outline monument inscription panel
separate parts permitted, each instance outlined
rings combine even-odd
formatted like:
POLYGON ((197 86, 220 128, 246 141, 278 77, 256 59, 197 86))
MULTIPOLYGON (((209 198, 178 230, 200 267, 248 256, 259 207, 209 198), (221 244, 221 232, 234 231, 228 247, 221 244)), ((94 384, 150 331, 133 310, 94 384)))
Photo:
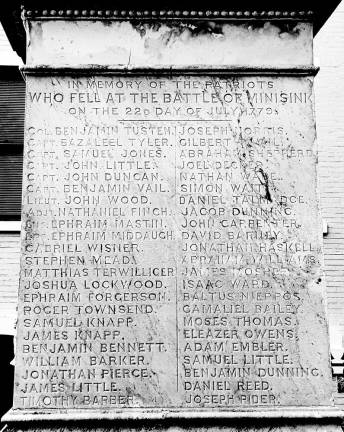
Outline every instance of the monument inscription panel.
POLYGON ((251 408, 261 406, 304 406, 328 404, 331 389, 328 362, 326 327, 322 302, 321 244, 316 193, 316 164, 311 82, 310 78, 241 76, 84 76, 28 77, 23 207, 23 249, 21 271, 15 398, 14 410, 162 408, 184 410, 251 408))

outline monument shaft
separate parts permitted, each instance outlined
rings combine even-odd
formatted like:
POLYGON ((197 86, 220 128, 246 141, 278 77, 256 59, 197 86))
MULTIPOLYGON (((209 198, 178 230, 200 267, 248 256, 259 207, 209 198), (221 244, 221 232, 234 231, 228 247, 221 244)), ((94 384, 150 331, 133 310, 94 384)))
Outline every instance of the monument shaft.
POLYGON ((81 11, 31 10, 22 12, 30 39, 25 70, 27 83, 25 137, 22 251, 14 406, 7 418, 11 421, 146 418, 333 418, 338 415, 333 406, 327 330, 323 299, 322 240, 317 191, 315 127, 314 115, 311 12, 292 12, 257 12, 147 11, 114 11, 81 11))
POLYGON ((295 397, 288 390, 291 379, 298 390, 298 402, 304 406, 324 403, 331 387, 321 385, 329 376, 324 320, 313 320, 321 311, 321 244, 315 182, 314 126, 312 120, 312 84, 309 78, 227 75, 156 76, 28 77, 27 93, 28 104, 24 203, 25 231, 21 286, 20 321, 21 342, 18 346, 16 408, 25 409, 140 407, 193 409, 292 405, 295 397))

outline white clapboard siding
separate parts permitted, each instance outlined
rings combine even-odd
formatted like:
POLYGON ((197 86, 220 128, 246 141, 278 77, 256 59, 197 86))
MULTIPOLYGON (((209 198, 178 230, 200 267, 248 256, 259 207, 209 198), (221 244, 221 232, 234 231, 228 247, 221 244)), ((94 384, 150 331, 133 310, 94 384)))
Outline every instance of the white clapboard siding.
POLYGON ((16 316, 17 294, 18 290, 19 272, 20 236, 19 238, 19 233, 12 233, 0 232, 0 334, 14 334, 14 325, 16 316))
MULTIPOLYGON (((318 145, 319 151, 319 174, 322 215, 328 226, 328 235, 324 237, 324 253, 327 295, 327 308, 329 320, 331 351, 339 359, 344 351, 344 2, 343 0, 336 10, 315 38, 314 44, 316 61, 320 64, 320 71, 315 80, 315 95, 318 145)), ((337 403, 344 404, 344 398, 339 398, 337 403)))

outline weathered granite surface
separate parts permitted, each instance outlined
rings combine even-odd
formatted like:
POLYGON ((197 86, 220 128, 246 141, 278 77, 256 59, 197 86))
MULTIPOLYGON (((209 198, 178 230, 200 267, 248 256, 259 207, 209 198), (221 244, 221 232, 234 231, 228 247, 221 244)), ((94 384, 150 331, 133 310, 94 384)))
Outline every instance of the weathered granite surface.
POLYGON ((20 410, 141 408, 174 410, 241 409, 256 407, 329 406, 332 392, 325 316, 322 300, 321 235, 316 185, 312 83, 311 78, 219 76, 98 76, 28 77, 23 215, 24 230, 14 408, 20 410))
POLYGON ((166 67, 179 68, 201 65, 208 68, 221 67, 291 67, 311 65, 313 60, 312 45, 312 24, 308 22, 282 22, 278 21, 262 22, 217 22, 216 19, 205 21, 172 21, 164 20, 160 22, 152 21, 121 21, 95 20, 65 21, 49 19, 30 22, 29 42, 27 53, 27 65, 46 65, 50 67, 69 67, 73 65, 69 59, 75 58, 77 64, 87 66, 91 64, 109 66, 152 68, 166 67))
POLYGON ((271 11, 258 16, 256 12, 210 12, 199 18, 198 11, 153 12, 161 18, 138 18, 137 11, 112 12, 87 10, 29 10, 22 11, 28 35, 26 74, 27 84, 24 173, 22 252, 14 408, 5 419, 35 429, 25 420, 51 420, 49 428, 84 429, 80 422, 88 420, 86 428, 101 430, 99 421, 146 419, 148 423, 116 424, 119 429, 196 429, 265 430, 267 423, 270 429, 332 430, 338 413, 333 407, 327 329, 323 298, 321 227, 317 195, 315 128, 313 113, 312 13, 271 11), (263 427, 253 423, 255 418, 267 419, 263 427), (161 418, 176 422, 156 424, 161 418), (79 421, 74 426, 60 421, 79 421), (285 426, 289 419, 296 426, 285 426), (227 423, 242 418, 242 423, 227 423))
MULTIPOLYGON (((247 420, 243 422, 236 420, 235 423, 226 421, 226 424, 214 421, 208 422, 203 420, 200 422, 196 420, 188 421, 184 421, 183 425, 166 421, 155 423, 144 422, 146 424, 128 423, 117 422, 116 424, 107 424, 105 421, 101 426, 91 422, 83 423, 79 425, 75 425, 47 423, 40 423, 31 425, 27 424, 24 427, 20 424, 20 430, 24 432, 33 432, 38 431, 49 432, 53 431, 66 432, 79 432, 91 430, 97 432, 112 432, 120 430, 127 432, 141 431, 139 432, 151 431, 182 432, 186 431, 199 432, 205 432, 210 428, 217 432, 246 432, 250 431, 259 432, 333 432, 338 432, 340 428, 325 422, 311 423, 307 423, 296 425, 285 423, 283 420, 278 422, 272 421, 265 423, 258 419, 253 422, 247 420)), ((12 425, 6 429, 10 432, 19 431, 12 425)))

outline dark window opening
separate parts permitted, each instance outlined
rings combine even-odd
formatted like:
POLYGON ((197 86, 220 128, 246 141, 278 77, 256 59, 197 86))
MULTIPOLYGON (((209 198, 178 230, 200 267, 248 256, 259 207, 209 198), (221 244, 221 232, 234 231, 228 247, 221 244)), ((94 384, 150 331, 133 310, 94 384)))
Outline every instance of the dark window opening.
POLYGON ((24 124, 25 98, 25 83, 17 67, 9 66, 0 66, 0 220, 20 220, 21 214, 21 202, 22 180, 23 158, 24 124))

